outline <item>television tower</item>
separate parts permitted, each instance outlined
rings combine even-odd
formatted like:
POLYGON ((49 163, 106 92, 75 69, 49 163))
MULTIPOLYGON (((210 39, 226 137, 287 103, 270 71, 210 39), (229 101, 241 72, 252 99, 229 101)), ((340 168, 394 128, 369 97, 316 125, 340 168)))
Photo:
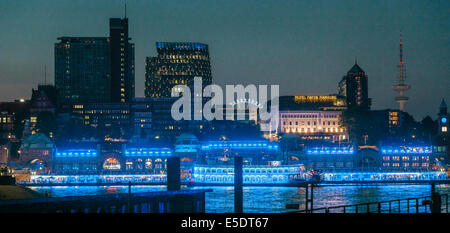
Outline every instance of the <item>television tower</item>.
POLYGON ((405 65, 403 60, 402 41, 402 35, 400 30, 400 58, 398 66, 398 77, 397 75, 398 80, 398 84, 392 86, 393 90, 399 93, 399 94, 395 99, 395 101, 399 103, 400 110, 404 112, 405 111, 404 107, 405 103, 410 99, 406 96, 404 96, 404 92, 411 88, 411 86, 407 84, 405 84, 406 76, 406 70, 405 65))

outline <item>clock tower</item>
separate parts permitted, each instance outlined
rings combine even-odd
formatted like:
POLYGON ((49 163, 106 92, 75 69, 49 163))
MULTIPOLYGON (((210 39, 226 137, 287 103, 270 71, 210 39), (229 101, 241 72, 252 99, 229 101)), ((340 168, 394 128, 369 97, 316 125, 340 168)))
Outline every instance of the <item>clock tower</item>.
POLYGON ((434 152, 436 153, 436 157, 440 158, 440 160, 446 163, 447 171, 449 171, 450 165, 450 132, 449 134, 450 128, 450 114, 448 114, 447 110, 447 106, 443 98, 442 100, 439 108, 438 121, 438 143, 433 152, 434 152))
POLYGON ((438 131, 440 139, 444 142, 447 143, 448 138, 450 129, 450 116, 447 111, 447 106, 444 99, 442 99, 442 103, 441 101, 438 117, 438 131))

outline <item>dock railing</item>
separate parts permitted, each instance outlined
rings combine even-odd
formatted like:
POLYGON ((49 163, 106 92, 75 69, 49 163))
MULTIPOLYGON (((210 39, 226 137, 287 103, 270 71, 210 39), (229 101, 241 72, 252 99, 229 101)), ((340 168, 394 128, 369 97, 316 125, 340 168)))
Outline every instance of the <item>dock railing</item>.
MULTIPOLYGON (((326 207, 317 208, 313 209, 296 211, 296 213, 431 213, 432 200, 432 196, 425 196, 421 197, 417 197, 376 202, 363 203, 359 204, 345 205, 326 207)), ((441 201, 440 206, 440 213, 449 213, 449 193, 445 194, 440 194, 441 201)))

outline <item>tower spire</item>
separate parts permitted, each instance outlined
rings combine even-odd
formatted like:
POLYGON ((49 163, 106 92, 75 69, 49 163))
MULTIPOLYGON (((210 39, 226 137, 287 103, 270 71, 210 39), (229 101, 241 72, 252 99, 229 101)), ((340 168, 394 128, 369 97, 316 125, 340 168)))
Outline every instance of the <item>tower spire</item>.
POLYGON ((124 18, 127 18, 127 7, 125 2, 124 12, 125 14, 124 13, 124 18))
POLYGON ((402 33, 400 29, 400 42, 399 47, 400 51, 399 56, 400 54, 400 63, 403 63, 403 56, 402 41, 402 33))
POLYGON ((405 103, 410 99, 406 96, 404 96, 404 92, 410 89, 412 87, 409 85, 405 84, 406 76, 406 70, 405 65, 403 59, 403 46, 402 37, 402 33, 400 30, 399 54, 398 74, 397 79, 398 77, 398 84, 392 86, 393 90, 399 93, 399 97, 398 95, 395 99, 395 101, 399 103, 399 107, 401 111, 405 111, 404 107, 405 103))

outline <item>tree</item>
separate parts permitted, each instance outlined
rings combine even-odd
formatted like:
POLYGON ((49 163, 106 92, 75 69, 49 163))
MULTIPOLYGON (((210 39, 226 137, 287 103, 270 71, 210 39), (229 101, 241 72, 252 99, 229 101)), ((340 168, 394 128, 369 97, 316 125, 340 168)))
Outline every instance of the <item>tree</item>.
POLYGON ((436 120, 431 120, 433 119, 429 116, 425 116, 427 117, 423 118, 420 124, 421 124, 422 131, 423 137, 427 138, 432 139, 437 135, 438 131, 438 124, 436 120))
POLYGON ((349 139, 359 145, 376 141, 378 140, 378 137, 369 137, 370 142, 365 140, 366 135, 370 135, 374 136, 380 133, 376 133, 376 129, 372 123, 371 118, 370 112, 365 110, 355 109, 349 109, 344 111, 343 111, 341 115, 339 120, 341 125, 345 127, 349 135, 349 139))

